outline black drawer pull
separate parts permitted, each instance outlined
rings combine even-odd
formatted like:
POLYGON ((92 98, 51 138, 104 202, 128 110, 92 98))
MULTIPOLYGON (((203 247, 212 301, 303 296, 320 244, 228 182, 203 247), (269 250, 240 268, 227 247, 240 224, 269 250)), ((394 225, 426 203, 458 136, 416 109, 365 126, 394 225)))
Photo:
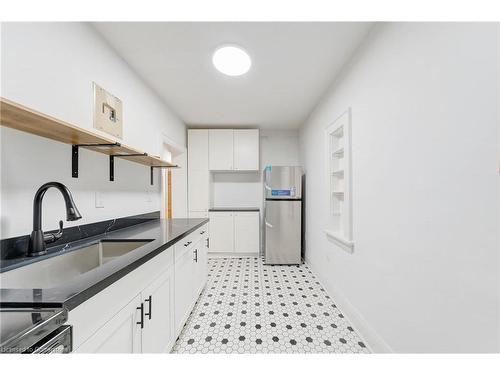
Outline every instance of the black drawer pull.
POLYGON ((189 246, 192 242, 193 241, 189 241, 183 245, 186 247, 189 246))
POLYGON ((142 330, 144 327, 144 306, 142 302, 140 306, 140 307, 135 308, 141 311, 141 318, 140 322, 135 323, 139 325, 140 325, 142 330))
POLYGON ((147 301, 149 305, 149 312, 145 313, 145 316, 148 316, 150 321, 152 317, 152 297, 151 295, 144 301, 147 301))
POLYGON ((199 233, 201 234, 199 235, 203 235, 205 232, 205 231, 203 231, 199 233))
POLYGON ((196 262, 198 262, 198 249, 195 249, 194 252, 195 257, 194 260, 196 262))

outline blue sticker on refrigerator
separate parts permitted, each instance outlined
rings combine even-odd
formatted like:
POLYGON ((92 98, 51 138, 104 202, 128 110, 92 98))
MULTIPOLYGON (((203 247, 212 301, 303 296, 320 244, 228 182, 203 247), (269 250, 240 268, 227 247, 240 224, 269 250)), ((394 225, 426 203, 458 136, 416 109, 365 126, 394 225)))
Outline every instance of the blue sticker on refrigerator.
POLYGON ((291 191, 289 190, 271 190, 271 195, 274 196, 291 196, 291 191))

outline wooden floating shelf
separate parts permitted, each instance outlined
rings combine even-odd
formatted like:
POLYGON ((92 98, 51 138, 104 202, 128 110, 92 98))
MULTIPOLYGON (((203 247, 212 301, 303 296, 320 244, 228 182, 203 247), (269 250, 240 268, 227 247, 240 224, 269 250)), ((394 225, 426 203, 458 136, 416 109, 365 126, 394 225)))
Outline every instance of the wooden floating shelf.
POLYGON ((177 166, 156 156, 149 155, 142 151, 123 144, 115 140, 84 129, 29 108, 4 98, 0 97, 0 121, 1 125, 18 130, 67 144, 73 145, 72 160, 73 166, 72 177, 78 177, 78 148, 81 147, 110 156, 110 180, 114 181, 113 158, 125 158, 129 161, 151 167, 151 183, 152 185, 153 168, 173 168, 177 166))
MULTIPOLYGON (((72 145, 111 144, 116 143, 116 140, 105 137, 60 120, 44 114, 4 98, 0 98, 0 113, 1 125, 11 128, 72 145)), ((108 155, 114 155, 117 157, 127 154, 144 154, 144 152, 129 146, 125 145, 120 142, 120 145, 115 147, 99 147, 87 146, 84 148, 108 155)), ((148 166, 163 167, 172 167, 176 166, 155 156, 145 155, 132 158, 128 160, 148 166)))

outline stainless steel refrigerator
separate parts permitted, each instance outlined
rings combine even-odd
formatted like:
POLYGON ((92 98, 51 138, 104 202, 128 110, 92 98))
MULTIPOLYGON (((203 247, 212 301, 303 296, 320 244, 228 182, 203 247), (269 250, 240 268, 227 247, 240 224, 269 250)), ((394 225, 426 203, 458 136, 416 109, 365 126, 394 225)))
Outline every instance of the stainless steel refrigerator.
POLYGON ((264 192, 264 228, 263 230, 264 256, 266 264, 301 264, 302 198, 302 179, 303 171, 301 167, 293 166, 267 166, 264 170, 263 174, 264 192))

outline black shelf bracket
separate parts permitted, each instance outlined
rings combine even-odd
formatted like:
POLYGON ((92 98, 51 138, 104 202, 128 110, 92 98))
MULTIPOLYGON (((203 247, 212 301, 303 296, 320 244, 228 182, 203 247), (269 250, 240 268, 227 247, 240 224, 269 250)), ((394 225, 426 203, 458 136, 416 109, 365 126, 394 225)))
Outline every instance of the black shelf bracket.
POLYGON ((166 169, 173 168, 178 168, 178 165, 175 165, 171 166, 150 166, 150 184, 153 185, 154 185, 154 168, 166 169))
POLYGON ((82 147, 120 147, 121 145, 120 143, 116 142, 115 143, 83 144, 78 144, 72 145, 72 177, 74 178, 78 178, 79 166, 79 148, 82 147))
POLYGON ((114 158, 117 157, 130 157, 145 156, 149 155, 146 153, 133 153, 129 154, 120 154, 110 155, 109 158, 109 169, 110 167, 109 174, 109 179, 110 181, 114 181, 114 158))

